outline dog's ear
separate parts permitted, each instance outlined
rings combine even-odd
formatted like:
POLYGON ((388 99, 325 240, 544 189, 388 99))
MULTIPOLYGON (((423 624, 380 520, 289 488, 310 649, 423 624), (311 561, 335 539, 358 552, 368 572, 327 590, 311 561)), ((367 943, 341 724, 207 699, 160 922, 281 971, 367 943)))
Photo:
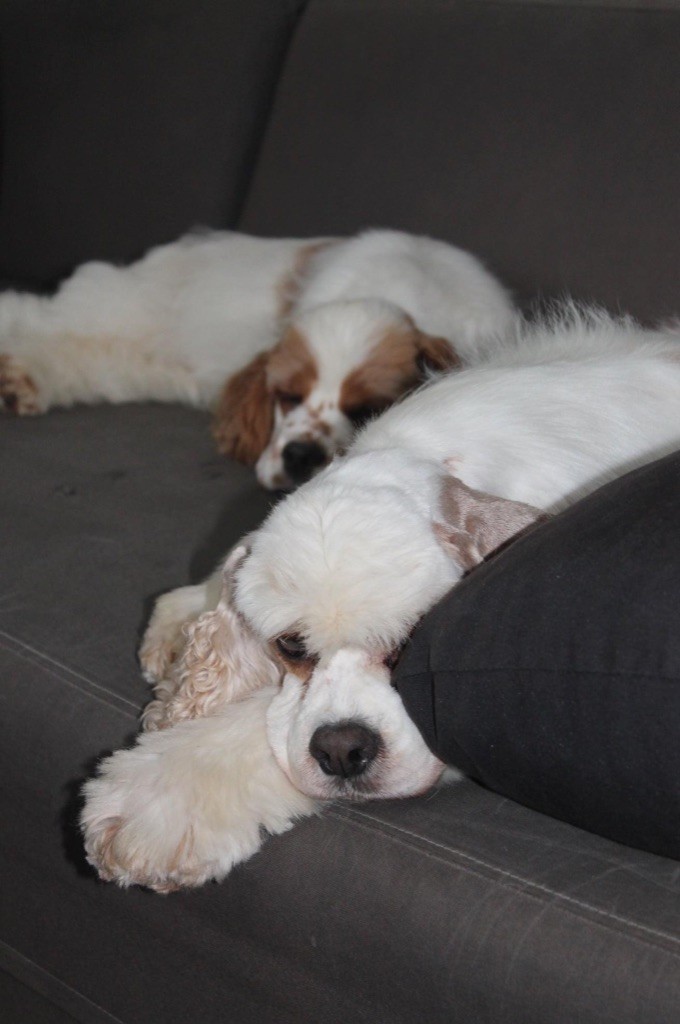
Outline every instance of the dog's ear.
POLYGON ((425 333, 416 328, 417 366, 422 375, 429 371, 439 372, 460 367, 461 361, 452 343, 442 337, 433 336, 425 333))
POLYGON ((452 475, 443 481, 440 497, 440 517, 434 523, 434 531, 443 547, 458 563, 465 572, 471 569, 504 544, 532 526, 549 518, 546 513, 530 505, 501 498, 472 489, 452 475))
POLYGON ((274 400, 267 386, 266 371, 270 353, 264 352, 256 356, 247 366, 226 381, 216 408, 213 424, 213 434, 219 451, 248 465, 253 465, 266 447, 272 432, 274 412, 274 400))
POLYGON ((221 594, 216 608, 203 614, 186 627, 186 644, 174 669, 176 686, 171 697, 163 709, 163 716, 157 727, 164 728, 186 719, 204 717, 214 714, 225 705, 241 698, 259 688, 276 683, 280 678, 280 669, 269 654, 267 648, 252 632, 233 606, 233 592, 234 574, 249 552, 248 542, 242 542, 231 551, 223 566, 221 594))

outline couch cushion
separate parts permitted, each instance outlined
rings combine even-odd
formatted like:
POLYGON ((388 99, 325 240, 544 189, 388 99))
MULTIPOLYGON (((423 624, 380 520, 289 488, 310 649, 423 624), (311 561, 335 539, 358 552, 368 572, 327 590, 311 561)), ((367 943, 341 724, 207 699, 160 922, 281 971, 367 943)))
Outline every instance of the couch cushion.
POLYGON ((423 619, 394 674, 404 703, 438 755, 509 798, 611 838, 680 860, 680 636, 677 611, 680 600, 680 456, 680 452, 613 481, 483 564, 423 619))
POLYGON ((170 240, 198 224, 214 227, 231 226, 238 211, 282 60, 302 0, 144 0, 51 0, 6 0, 0 7, 0 55, 2 62, 2 203, 0 207, 0 278, 28 286, 45 285, 87 259, 129 260, 151 245, 170 240))
POLYGON ((438 0, 322 0, 309 6, 290 52, 241 227, 256 232, 289 234, 344 233, 375 224, 441 236, 481 254, 522 299, 568 293, 652 320, 678 312, 677 268, 680 263, 680 126, 676 100, 679 85, 680 5, 677 0, 653 4, 445 2, 438 0))

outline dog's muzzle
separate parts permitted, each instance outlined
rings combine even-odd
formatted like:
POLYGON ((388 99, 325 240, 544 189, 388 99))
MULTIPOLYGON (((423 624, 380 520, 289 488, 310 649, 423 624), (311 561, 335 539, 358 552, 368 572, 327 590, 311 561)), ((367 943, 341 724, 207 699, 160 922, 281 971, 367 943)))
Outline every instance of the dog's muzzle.
POLYGON ((282 459, 285 472, 295 485, 299 485, 310 479, 316 471, 326 464, 328 460, 326 453, 320 445, 313 441, 292 441, 285 445, 282 454, 282 459))
POLYGON ((380 736, 359 722, 346 722, 333 725, 328 725, 317 728, 312 737, 309 746, 310 754, 318 763, 322 771, 327 775, 345 779, 352 779, 363 774, 375 759, 380 747, 380 736))

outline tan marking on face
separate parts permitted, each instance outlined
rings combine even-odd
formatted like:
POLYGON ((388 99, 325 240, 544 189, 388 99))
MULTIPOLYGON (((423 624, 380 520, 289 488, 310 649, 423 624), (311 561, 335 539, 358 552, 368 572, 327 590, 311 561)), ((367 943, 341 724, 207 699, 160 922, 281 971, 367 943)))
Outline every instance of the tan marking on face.
POLYGON ((386 407, 417 383, 419 377, 417 365, 417 348, 415 342, 415 330, 409 323, 386 330, 376 342, 363 363, 350 372, 343 382, 340 394, 340 408, 346 414, 356 408, 367 405, 381 409, 386 407))
POLYGON ((447 339, 430 335, 417 330, 417 343, 421 365, 435 371, 444 371, 461 367, 461 361, 454 347, 447 339))
POLYGON ((311 677, 316 666, 316 659, 312 657, 306 658, 302 660, 295 660, 287 658, 272 640, 269 645, 271 653, 275 659, 282 667, 284 672, 293 674, 304 683, 308 682, 311 677))
POLYGON ((281 279, 276 287, 278 315, 281 320, 287 319, 291 313, 307 277, 311 270, 315 258, 318 254, 336 243, 333 239, 319 242, 314 242, 301 246, 296 253, 292 267, 281 279))
POLYGON ((432 365, 442 369, 446 357, 446 366, 457 365, 459 361, 446 339, 434 338, 421 332, 408 317, 403 324, 391 327, 378 338, 363 364, 352 371, 343 383, 340 396, 340 408, 346 415, 359 408, 366 406, 378 412, 382 411, 404 394, 420 383, 423 373, 420 361, 423 357, 432 365))
POLYGON ((285 412, 300 403, 291 399, 297 399, 301 402, 306 400, 318 378, 318 369, 305 335, 296 326, 290 326, 270 354, 267 370, 267 385, 285 412))

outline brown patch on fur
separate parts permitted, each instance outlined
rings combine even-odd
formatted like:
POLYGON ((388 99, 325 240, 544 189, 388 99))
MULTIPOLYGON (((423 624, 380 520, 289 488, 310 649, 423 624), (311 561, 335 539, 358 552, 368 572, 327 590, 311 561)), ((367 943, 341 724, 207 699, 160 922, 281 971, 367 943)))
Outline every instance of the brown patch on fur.
MULTIPOLYGON (((270 354, 266 375, 268 389, 285 409, 287 396, 294 396, 303 401, 307 398, 318 378, 318 369, 305 335, 297 327, 291 326, 285 332, 281 339, 270 354)), ((289 400, 288 406, 293 407, 289 400)))
POLYGON ((290 315, 311 268, 315 257, 322 251, 335 244, 335 240, 331 239, 319 242, 313 242, 302 246, 298 249, 292 267, 277 284, 278 315, 281 320, 287 319, 290 315))
POLYGON ((423 363, 433 368, 444 369, 459 365, 460 361, 450 345, 445 339, 423 334, 408 317, 403 325, 389 328, 376 342, 362 365, 354 369, 344 380, 340 395, 340 408, 347 415, 351 415, 353 410, 365 407, 380 412, 421 382, 423 374, 423 363))
POLYGON ((440 493, 440 508, 443 521, 433 523, 434 532, 446 550, 454 556, 464 570, 468 571, 481 562, 490 554, 535 524, 549 518, 546 513, 527 504, 505 499, 472 489, 453 476, 443 481, 440 493))
POLYGON ((308 682, 312 675, 315 665, 314 661, 298 662, 289 662, 282 658, 281 661, 285 664, 285 671, 293 674, 304 683, 308 682))
POLYGON ((278 647, 275 642, 270 642, 269 646, 272 657, 282 666, 284 672, 293 674, 304 683, 308 682, 312 675, 317 663, 316 658, 310 656, 301 660, 295 660, 287 658, 278 647))
POLYGON ((437 371, 451 370, 460 367, 461 361, 452 344, 446 338, 429 335, 416 329, 419 360, 424 367, 437 371))
POLYGON ((16 416, 35 415, 40 414, 43 410, 39 397, 39 389, 30 376, 13 357, 6 355, 0 355, 0 401, 6 412, 16 416))
POLYGON ((420 376, 417 364, 416 330, 408 325, 392 327, 378 339, 362 364, 350 372, 343 382, 340 394, 340 408, 346 414, 350 414, 352 410, 365 406, 375 407, 378 412, 386 407, 419 382, 420 376))
POLYGON ((224 386, 216 408, 212 430, 219 451, 248 465, 254 465, 267 444, 273 427, 273 400, 267 384, 267 371, 271 353, 264 352, 259 354, 242 370, 231 377, 224 386))
POLYGON ((470 535, 451 526, 440 522, 434 522, 433 527, 435 535, 448 554, 453 555, 460 566, 466 573, 480 563, 481 559, 478 548, 470 535))

